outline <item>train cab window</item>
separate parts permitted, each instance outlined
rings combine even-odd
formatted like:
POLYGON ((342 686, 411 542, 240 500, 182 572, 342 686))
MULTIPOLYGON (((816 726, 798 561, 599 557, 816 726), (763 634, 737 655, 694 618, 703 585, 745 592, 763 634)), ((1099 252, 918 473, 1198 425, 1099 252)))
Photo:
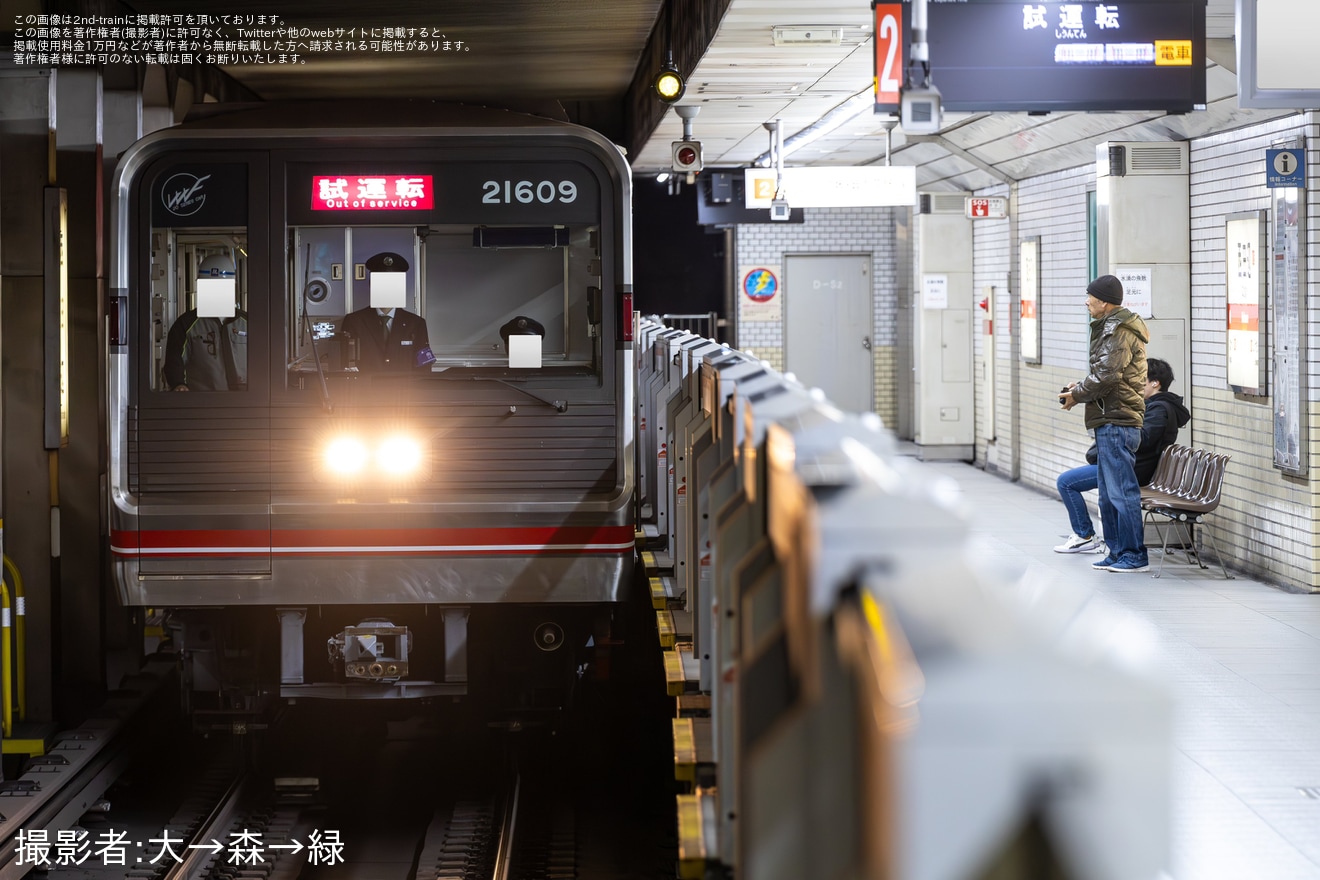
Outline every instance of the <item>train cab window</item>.
POLYGON ((248 278, 247 229, 243 227, 202 231, 155 228, 151 231, 150 317, 151 321, 149 373, 152 390, 169 392, 234 392, 248 388, 248 278))
POLYGON ((559 227, 496 227, 432 228, 425 242, 427 306, 433 328, 431 343, 439 369, 447 366, 521 370, 567 368, 581 371, 594 365, 593 329, 589 321, 591 292, 598 283, 599 260, 594 229, 559 227))
POLYGON ((310 387, 308 380, 320 374, 335 376, 382 371, 405 373, 424 371, 428 364, 425 305, 419 293, 419 244, 413 227, 297 227, 292 234, 294 253, 289 311, 289 374, 292 387, 310 387))
POLYGON ((309 389, 322 378, 384 372, 421 378, 455 369, 502 372, 506 370, 592 372, 598 367, 600 255, 597 229, 446 226, 414 227, 339 227, 299 227, 292 231, 293 275, 289 308, 289 373, 291 387, 309 389))

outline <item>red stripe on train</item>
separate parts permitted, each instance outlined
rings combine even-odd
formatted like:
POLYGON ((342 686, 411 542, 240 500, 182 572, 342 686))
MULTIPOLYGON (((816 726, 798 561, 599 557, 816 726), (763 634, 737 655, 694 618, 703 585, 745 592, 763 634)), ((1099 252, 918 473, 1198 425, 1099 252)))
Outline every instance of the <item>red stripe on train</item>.
POLYGON ((126 556, 140 550, 142 554, 178 556, 195 555, 246 556, 272 554, 338 555, 372 553, 407 555, 451 554, 460 553, 514 555, 534 553, 620 553, 632 548, 634 533, 630 526, 590 527, 403 529, 259 530, 148 530, 137 532, 116 529, 112 534, 113 552, 126 556))

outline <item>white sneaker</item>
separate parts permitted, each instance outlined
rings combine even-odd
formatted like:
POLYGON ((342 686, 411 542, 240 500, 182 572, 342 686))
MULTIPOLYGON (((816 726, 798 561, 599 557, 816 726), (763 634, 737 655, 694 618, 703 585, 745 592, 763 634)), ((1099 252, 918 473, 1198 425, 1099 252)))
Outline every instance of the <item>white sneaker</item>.
POLYGON ((1091 552, 1099 554, 1109 554, 1109 549, 1106 543, 1102 539, 1097 542, 1095 548, 1091 552))
POLYGON ((1053 548, 1054 552, 1061 553, 1078 553, 1090 551, 1094 551, 1098 546, 1102 546, 1100 539, 1094 535, 1084 538, 1073 534, 1064 543, 1053 548))

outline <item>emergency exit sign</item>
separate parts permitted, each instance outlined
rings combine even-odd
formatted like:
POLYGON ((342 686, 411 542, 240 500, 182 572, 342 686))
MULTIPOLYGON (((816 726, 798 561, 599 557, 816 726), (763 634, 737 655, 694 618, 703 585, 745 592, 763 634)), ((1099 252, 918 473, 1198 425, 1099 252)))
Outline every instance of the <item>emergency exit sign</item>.
POLYGON ((968 197, 965 202, 966 216, 971 219, 1003 219, 1007 217, 1007 199, 1002 197, 988 197, 984 198, 968 197))

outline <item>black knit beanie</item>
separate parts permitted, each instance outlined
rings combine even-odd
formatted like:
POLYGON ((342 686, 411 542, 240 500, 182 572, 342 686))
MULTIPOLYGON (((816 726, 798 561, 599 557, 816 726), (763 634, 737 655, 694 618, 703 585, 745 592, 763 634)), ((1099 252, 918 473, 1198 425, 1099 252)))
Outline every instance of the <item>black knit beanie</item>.
POLYGON ((1104 275, 1097 278, 1088 285, 1087 293, 1102 301, 1118 305, 1122 304, 1124 292, 1121 281, 1113 275, 1104 275))

